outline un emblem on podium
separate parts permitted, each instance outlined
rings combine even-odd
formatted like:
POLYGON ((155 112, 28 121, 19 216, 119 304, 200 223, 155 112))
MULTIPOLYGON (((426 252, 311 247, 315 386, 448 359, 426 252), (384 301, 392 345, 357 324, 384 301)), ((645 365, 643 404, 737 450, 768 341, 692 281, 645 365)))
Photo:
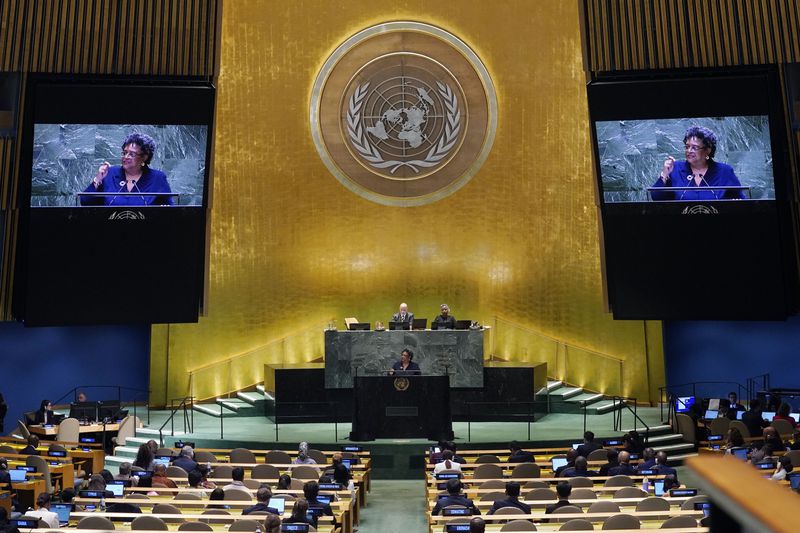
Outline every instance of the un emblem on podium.
POLYGON ((466 184, 478 170, 490 151, 496 129, 497 107, 495 90, 488 72, 472 49, 455 36, 439 28, 415 22, 392 22, 365 29, 341 44, 326 61, 318 75, 313 88, 310 114, 312 135, 317 149, 326 166, 341 183, 358 195, 384 205, 410 206, 427 204, 448 196, 466 184))
POLYGON ((396 391, 400 392, 404 392, 408 390, 410 386, 410 382, 408 378, 404 377, 399 377, 394 379, 394 387, 396 391))

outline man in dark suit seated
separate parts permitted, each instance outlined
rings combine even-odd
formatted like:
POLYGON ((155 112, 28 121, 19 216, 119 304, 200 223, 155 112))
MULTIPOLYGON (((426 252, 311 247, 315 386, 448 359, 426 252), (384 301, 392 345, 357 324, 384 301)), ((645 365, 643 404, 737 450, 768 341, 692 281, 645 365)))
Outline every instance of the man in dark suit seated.
POLYGON ((272 497, 272 490, 267 486, 263 486, 257 490, 256 496, 257 502, 255 505, 245 508, 242 512, 243 515, 247 515, 255 512, 264 511, 268 513, 278 515, 280 511, 267 505, 272 497))
POLYGON ((608 471, 608 476, 625 475, 630 476, 635 474, 635 470, 630 464, 630 453, 626 451, 622 451, 618 453, 618 459, 619 463, 618 466, 610 468, 608 471))
POLYGON ((473 517, 469 523, 470 526, 469 533, 485 533, 485 522, 482 518, 478 517, 473 517))
POLYGON ((727 417, 732 420, 736 420, 738 411, 744 411, 745 409, 742 404, 739 403, 736 392, 731 392, 729 393, 727 402, 725 403, 728 409, 727 412, 727 417))
POLYGON ((545 514, 551 514, 557 509, 565 506, 572 505, 568 499, 571 493, 572 487, 569 482, 559 482, 556 488, 556 491, 559 499, 558 499, 557 503, 547 506, 545 510, 545 514))
POLYGON ((331 506, 329 504, 321 502, 317 499, 319 492, 319 485, 317 481, 309 481, 304 484, 303 489, 304 495, 310 508, 314 508, 321 509, 322 514, 329 516, 334 516, 331 506))
POLYGON ((584 434, 584 440, 582 444, 577 448, 578 455, 588 458, 589 454, 593 451, 602 448, 602 445, 598 443, 594 440, 595 438, 594 433, 590 431, 586 431, 584 434))
POLYGON ((619 466, 619 458, 618 460, 619 452, 615 449, 609 449, 607 452, 607 463, 601 466, 599 470, 599 476, 609 476, 609 469, 619 466))
POLYGON ((511 453, 508 459, 508 462, 522 463, 523 462, 535 462, 535 458, 533 453, 528 451, 523 450, 517 441, 512 441, 509 446, 511 453))
POLYGON ((667 454, 663 451, 659 451, 656 455, 656 464, 653 469, 655 470, 657 475, 674 475, 674 487, 679 487, 680 485, 676 469, 672 468, 667 465, 667 454))
POLYGON ((468 508, 473 515, 479 515, 480 511, 477 509, 472 501, 461 494, 462 486, 460 480, 455 478, 447 480, 446 488, 448 494, 438 500, 432 511, 432 515, 439 515, 445 507, 456 505, 468 508))
POLYGON ((413 322, 414 314, 408 311, 408 307, 406 303, 401 303, 398 312, 392 315, 391 321, 394 322, 406 323, 410 326, 413 322))
POLYGON ((769 423, 763 419, 761 400, 755 398, 750 403, 750 410, 742 414, 741 420, 747 427, 751 437, 757 436, 762 433, 763 428, 769 425, 769 423))
POLYGON ((585 457, 581 456, 578 456, 575 461, 575 466, 571 468, 565 469, 562 473, 561 477, 569 478, 570 477, 589 477, 598 475, 597 471, 588 470, 588 463, 585 457))
POLYGON ((19 454, 24 455, 40 455, 37 449, 39 445, 39 438, 35 435, 30 435, 27 440, 27 446, 19 451, 19 454))
POLYGON ((656 452, 652 447, 647 447, 643 453, 642 460, 636 468, 637 472, 643 470, 647 470, 651 469, 655 466, 656 462, 655 458, 656 452))
POLYGON ((519 483, 513 482, 508 482, 505 486, 505 492, 508 497, 507 499, 495 501, 487 514, 490 515, 494 514, 498 509, 506 507, 514 507, 520 510, 521 513, 526 514, 530 514, 531 510, 530 506, 519 501, 520 487, 519 483))
POLYGON ((401 353, 401 360, 394 363, 392 369, 391 374, 398 375, 421 375, 421 370, 418 364, 413 362, 413 352, 406 348, 401 353))
POLYGON ((174 460, 172 464, 181 468, 188 473, 198 468, 198 463, 193 459, 194 455, 193 448, 190 446, 185 446, 181 449, 180 456, 174 460))
POLYGON ((573 468, 575 464, 575 460, 578 456, 577 449, 569 449, 566 454, 567 463, 565 465, 558 467, 554 473, 554 477, 563 477, 563 472, 569 468, 573 468))

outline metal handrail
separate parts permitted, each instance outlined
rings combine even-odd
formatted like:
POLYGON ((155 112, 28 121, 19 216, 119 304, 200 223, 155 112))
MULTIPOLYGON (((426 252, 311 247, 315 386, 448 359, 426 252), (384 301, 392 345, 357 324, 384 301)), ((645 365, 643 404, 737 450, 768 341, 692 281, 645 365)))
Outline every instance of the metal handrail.
MULTIPOLYGON (((472 405, 524 405, 528 408, 525 413, 518 413, 527 417, 527 440, 531 441, 531 423, 535 422, 535 410, 532 410, 532 406, 541 403, 547 403, 540 401, 531 401, 527 402, 511 401, 503 401, 499 402, 465 402, 467 409, 467 417, 468 431, 467 442, 471 442, 472 405)), ((511 414, 516 416, 516 412, 511 414)))
POLYGON ((177 412, 183 408, 184 416, 184 433, 186 433, 187 425, 186 427, 187 417, 186 409, 187 405, 187 400, 192 404, 194 399, 191 395, 186 397, 180 398, 170 400, 170 405, 172 409, 171 414, 158 430, 159 434, 159 445, 163 446, 164 443, 163 438, 163 431, 167 424, 171 424, 171 436, 174 436, 174 417, 177 412), (176 408, 173 403, 177 400, 181 400, 179 405, 176 408))

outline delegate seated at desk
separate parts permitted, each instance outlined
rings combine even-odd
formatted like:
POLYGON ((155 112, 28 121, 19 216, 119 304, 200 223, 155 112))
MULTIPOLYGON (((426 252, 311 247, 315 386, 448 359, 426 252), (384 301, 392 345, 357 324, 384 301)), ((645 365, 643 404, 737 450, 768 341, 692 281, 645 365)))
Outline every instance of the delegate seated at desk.
POLYGON ((390 373, 394 375, 421 375, 421 370, 418 364, 413 362, 413 352, 407 348, 402 351, 400 361, 395 362, 390 373))
POLYGON ((431 329, 455 329, 456 325, 456 321, 455 317, 449 314, 450 312, 449 306, 446 304, 441 304, 440 309, 440 314, 434 318, 433 323, 437 327, 431 329))

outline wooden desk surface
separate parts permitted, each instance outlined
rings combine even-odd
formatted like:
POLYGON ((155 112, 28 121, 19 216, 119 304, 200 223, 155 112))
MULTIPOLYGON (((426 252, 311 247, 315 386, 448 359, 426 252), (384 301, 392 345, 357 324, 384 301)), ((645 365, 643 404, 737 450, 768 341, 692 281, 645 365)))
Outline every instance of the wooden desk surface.
MULTIPOLYGON (((104 425, 100 423, 94 423, 86 425, 81 425, 78 433, 102 433, 103 431, 110 432, 115 432, 119 430, 119 423, 110 423, 104 425)), ((58 434, 58 426, 28 425, 28 429, 31 433, 44 436, 53 436, 58 434)))

